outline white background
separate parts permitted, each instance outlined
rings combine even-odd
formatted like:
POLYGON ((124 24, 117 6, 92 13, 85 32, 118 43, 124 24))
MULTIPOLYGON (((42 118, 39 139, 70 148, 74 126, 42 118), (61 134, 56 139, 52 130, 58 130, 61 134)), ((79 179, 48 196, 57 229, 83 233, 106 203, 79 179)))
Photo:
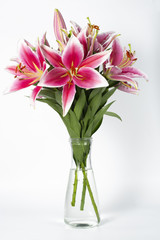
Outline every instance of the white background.
POLYGON ((160 50, 159 46, 160 28, 160 2, 156 0, 119 0, 96 0, 83 0, 79 1, 73 0, 54 0, 37 1, 4 0, 0 5, 0 126, 0 240, 14 239, 18 240, 65 239, 81 239, 136 240, 156 240, 160 239, 159 225, 160 205, 160 110, 159 105, 160 97, 159 93, 160 85, 159 72, 160 66, 159 62, 160 50), (53 14, 54 8, 58 8, 62 13, 68 26, 70 19, 78 22, 81 26, 85 26, 88 15, 94 24, 99 25, 102 32, 113 30, 120 34, 121 43, 125 46, 130 42, 138 58, 136 67, 146 72, 149 78, 148 83, 141 79, 139 83, 141 91, 139 96, 130 95, 119 91, 111 98, 117 102, 110 108, 122 117, 123 122, 106 116, 100 129, 93 137, 93 144, 92 159, 99 196, 102 216, 102 224, 97 228, 86 230, 78 230, 67 227, 63 222, 63 209, 65 193, 70 165, 70 154, 69 137, 65 127, 56 113, 46 105, 41 103, 36 103, 36 109, 31 108, 29 99, 23 96, 30 95, 30 88, 8 95, 3 95, 4 90, 13 82, 13 77, 3 69, 10 64, 9 59, 17 55, 17 45, 19 40, 24 38, 33 43, 47 31, 48 38, 51 45, 56 47, 53 31, 53 14))

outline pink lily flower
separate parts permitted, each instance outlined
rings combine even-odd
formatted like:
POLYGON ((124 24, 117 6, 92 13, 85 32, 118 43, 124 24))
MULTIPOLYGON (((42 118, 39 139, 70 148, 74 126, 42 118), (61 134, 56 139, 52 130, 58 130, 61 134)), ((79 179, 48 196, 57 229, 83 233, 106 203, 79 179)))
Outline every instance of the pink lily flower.
MULTIPOLYGON (((15 61, 19 64, 18 65, 10 66, 5 69, 7 70, 14 75, 15 80, 11 86, 8 92, 12 92, 28 87, 37 83, 38 83, 44 74, 46 68, 46 64, 45 60, 38 43, 36 50, 37 51, 32 51, 31 49, 35 48, 27 41, 25 41, 20 44, 19 55, 19 59, 18 57, 15 61)), ((40 86, 36 86, 33 90, 31 97, 32 100, 35 101, 37 94, 40 92, 41 88, 40 86)))
POLYGON ((76 85, 81 88, 85 88, 86 89, 104 87, 108 86, 106 79, 99 73, 94 69, 104 62, 109 57, 110 51, 104 51, 100 53, 95 54, 85 59, 84 58, 84 51, 82 46, 78 39, 73 35, 69 40, 62 54, 62 56, 57 52, 43 45, 41 48, 43 53, 46 58, 54 68, 54 69, 48 72, 40 82, 38 86, 55 87, 63 87, 62 100, 63 116, 65 116, 69 110, 73 102, 76 91, 76 85))
POLYGON ((111 43, 118 35, 114 34, 114 32, 107 32, 99 34, 98 35, 99 27, 96 25, 91 25, 91 23, 89 23, 87 27, 85 29, 81 30, 77 36, 77 37, 83 46, 84 50, 85 57, 87 57, 91 55, 93 55, 93 53, 97 53, 103 51, 107 49, 111 43))
POLYGON ((120 81, 118 89, 126 92, 133 93, 137 93, 138 91, 138 85, 136 81, 132 79, 134 78, 142 78, 147 79, 147 76, 139 70, 133 67, 132 66, 137 59, 134 55, 135 55, 135 52, 131 53, 131 48, 128 52, 128 50, 124 51, 123 50, 118 40, 119 39, 115 39, 112 46, 112 52, 111 52, 109 60, 106 65, 104 63, 104 69, 105 75, 109 80, 120 81))
MULTIPOLYGON (((117 35, 114 34, 114 32, 108 32, 100 34, 98 34, 99 28, 97 25, 91 24, 91 23, 88 17, 89 22, 87 26, 83 29, 76 23, 74 21, 70 21, 72 25, 71 30, 72 34, 77 37, 81 44, 82 44, 84 51, 84 58, 85 58, 93 54, 93 53, 97 53, 106 50, 111 43, 115 38, 117 35)), ((62 15, 58 9, 55 9, 54 18, 54 30, 57 42, 58 42, 60 51, 63 52, 64 49, 69 39, 67 30, 65 22, 62 15)))

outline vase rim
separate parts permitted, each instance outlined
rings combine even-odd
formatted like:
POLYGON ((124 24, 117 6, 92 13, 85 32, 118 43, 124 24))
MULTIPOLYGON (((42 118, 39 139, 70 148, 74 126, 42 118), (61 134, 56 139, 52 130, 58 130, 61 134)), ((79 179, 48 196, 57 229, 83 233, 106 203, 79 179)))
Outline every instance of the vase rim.
POLYGON ((92 142, 92 137, 76 138, 74 138, 70 137, 69 141, 72 142, 80 142, 78 141, 82 142, 84 141, 88 141, 92 142))

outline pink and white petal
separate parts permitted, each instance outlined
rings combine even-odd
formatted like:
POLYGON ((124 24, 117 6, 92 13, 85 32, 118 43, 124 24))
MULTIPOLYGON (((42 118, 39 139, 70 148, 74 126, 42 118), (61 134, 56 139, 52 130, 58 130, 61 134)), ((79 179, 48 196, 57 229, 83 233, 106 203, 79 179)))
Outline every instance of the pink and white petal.
POLYGON ((148 78, 146 74, 139 70, 133 67, 124 67, 126 68, 122 68, 122 73, 128 76, 129 77, 138 78, 136 77, 141 77, 147 80, 148 80, 148 78))
POLYGON ((19 53, 19 57, 25 66, 33 72, 35 72, 38 70, 35 68, 39 68, 40 70, 40 64, 39 60, 36 55, 30 48, 30 47, 26 45, 27 44, 23 42, 20 44, 19 53))
POLYGON ((58 9, 55 9, 54 14, 54 21, 53 25, 54 27, 54 31, 56 39, 64 43, 65 43, 66 39, 64 33, 63 35, 62 29, 63 29, 67 30, 65 22, 62 16, 62 15, 58 9))
POLYGON ((23 89, 30 86, 34 83, 36 82, 36 78, 24 79, 23 80, 21 79, 16 78, 16 79, 7 92, 9 93, 23 89))
POLYGON ((57 67, 62 67, 63 65, 62 60, 60 54, 55 51, 49 47, 45 45, 42 45, 41 48, 42 52, 44 56, 49 62, 52 66, 57 67))
POLYGON ((37 86, 33 89, 31 96, 31 102, 33 106, 38 95, 42 88, 43 87, 37 86))
POLYGON ((108 72, 112 75, 118 75, 122 73, 122 71, 119 67, 115 66, 111 66, 113 67, 110 67, 110 72, 108 72))
POLYGON ((84 29, 79 33, 77 37, 81 44, 82 44, 84 52, 84 59, 86 57, 88 49, 87 44, 86 29, 87 28, 84 29))
POLYGON ((68 112, 73 102, 76 91, 75 84, 72 82, 71 84, 67 84, 63 87, 62 100, 63 116, 65 116, 68 112))
POLYGON ((97 71, 93 69, 88 67, 83 67, 85 68, 81 68, 78 72, 76 77, 75 75, 73 78, 74 83, 78 86, 82 88, 88 89, 92 88, 107 87, 108 85, 108 83, 106 79, 97 71))
POLYGON ((43 62, 43 68, 42 68, 44 72, 46 69, 46 65, 47 67, 46 62, 43 62))
POLYGON ((93 55, 94 46, 95 42, 95 38, 91 38, 89 41, 88 47, 89 45, 88 50, 87 57, 91 56, 92 55, 93 55))
POLYGON ((76 22, 72 21, 70 21, 73 26, 74 31, 77 36, 80 32, 81 30, 81 28, 76 22))
POLYGON ((103 45, 103 48, 106 49, 108 48, 110 44, 114 41, 115 38, 119 36, 119 34, 116 34, 114 35, 107 40, 103 45))
POLYGON ((16 76, 21 76, 22 75, 21 71, 20 73, 17 67, 18 66, 9 66, 5 68, 7 69, 6 70, 10 73, 16 76))
POLYGON ((139 91, 140 90, 135 88, 131 85, 127 86, 128 84, 124 85, 125 84, 119 84, 118 89, 125 92, 134 94, 138 94, 139 91))
POLYGON ((108 59, 111 52, 111 50, 107 50, 109 51, 105 51, 98 53, 95 54, 90 56, 83 60, 83 61, 80 66, 81 67, 88 67, 95 68, 102 64, 103 63, 108 59))
POLYGON ((111 55, 110 56, 110 61, 112 65, 118 66, 121 62, 123 58, 123 50, 118 39, 115 39, 113 42, 111 55))
POLYGON ((62 61, 65 66, 69 69, 71 69, 71 67, 73 67, 77 68, 79 66, 83 59, 84 55, 83 47, 82 46, 79 40, 74 36, 72 36, 69 40, 63 52, 62 57, 62 61))
POLYGON ((109 32, 101 33, 97 35, 97 39, 99 43, 103 45, 113 34, 115 32, 111 31, 109 32))
POLYGON ((117 81, 127 82, 132 84, 137 90, 138 88, 136 81, 132 80, 132 79, 125 75, 121 75, 123 74, 119 75, 113 75, 109 76, 109 79, 117 81))
POLYGON ((28 46, 32 49, 35 49, 35 47, 28 41, 24 39, 24 41, 27 45, 28 46))
POLYGON ((43 69, 43 65, 44 67, 43 63, 45 62, 45 59, 42 53, 40 48, 39 41, 38 42, 36 50, 41 66, 42 71, 43 69))
POLYGON ((70 78, 66 69, 58 67, 56 68, 55 68, 50 71, 43 76, 42 77, 39 83, 39 86, 54 87, 60 87, 65 85, 70 79, 70 78))
POLYGON ((103 47, 102 46, 97 40, 98 39, 95 39, 93 49, 94 52, 96 53, 104 51, 103 47))
POLYGON ((49 47, 50 47, 49 43, 46 37, 46 32, 45 32, 41 40, 41 45, 45 45, 49 47))

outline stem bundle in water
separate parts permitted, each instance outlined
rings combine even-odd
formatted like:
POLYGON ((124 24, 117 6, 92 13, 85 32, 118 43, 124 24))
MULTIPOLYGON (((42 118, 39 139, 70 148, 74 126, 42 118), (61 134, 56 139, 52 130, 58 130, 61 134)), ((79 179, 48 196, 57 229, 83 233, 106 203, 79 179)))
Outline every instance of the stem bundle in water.
MULTIPOLYGON (((86 187, 88 190, 89 194, 95 213, 97 218, 98 224, 100 221, 100 217, 96 203, 94 199, 94 198, 88 179, 87 174, 85 170, 84 164, 82 162, 81 164, 83 176, 83 185, 81 201, 80 210, 83 211, 84 209, 85 201, 86 191, 86 187)), ((77 168, 75 171, 75 177, 73 187, 74 185, 73 189, 72 200, 71 205, 74 207, 75 206, 77 189, 78 181, 78 177, 77 168)))
POLYGON ((71 205, 74 206, 75 206, 76 199, 76 195, 78 182, 78 176, 77 169, 76 167, 75 173, 75 177, 73 187, 73 191, 71 205))
POLYGON ((83 188, 82 192, 81 203, 80 210, 83 211, 84 209, 85 200, 86 190, 86 180, 87 179, 83 178, 83 188))

